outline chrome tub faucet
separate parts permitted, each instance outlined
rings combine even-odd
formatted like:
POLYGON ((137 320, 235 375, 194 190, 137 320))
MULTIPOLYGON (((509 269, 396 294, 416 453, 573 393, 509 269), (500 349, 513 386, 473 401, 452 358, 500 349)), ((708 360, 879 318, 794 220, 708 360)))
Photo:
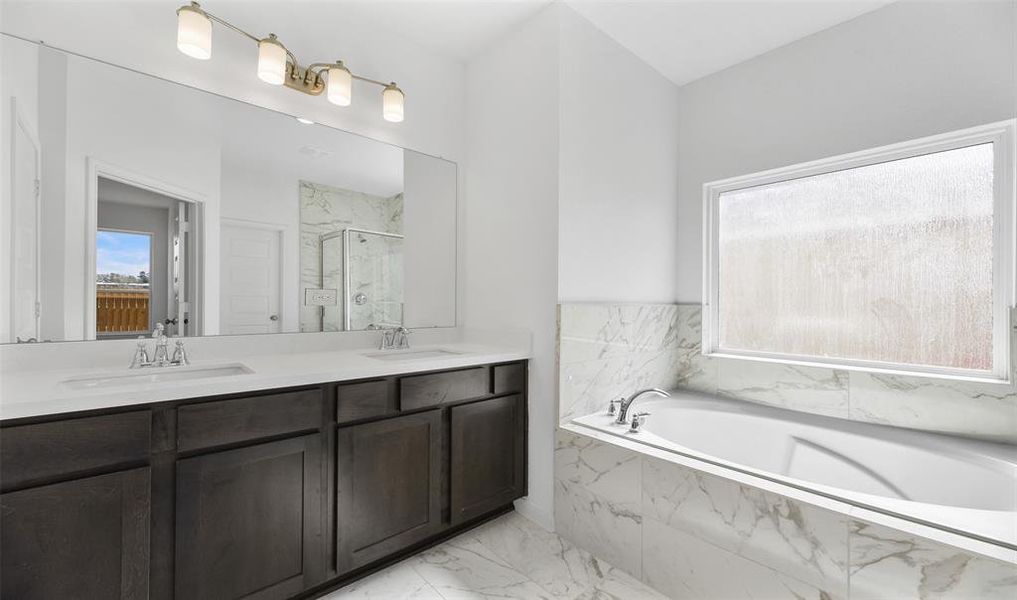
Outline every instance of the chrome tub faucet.
POLYGON ((656 388, 651 388, 638 391, 627 398, 612 402, 611 407, 616 403, 618 404, 617 415, 614 422, 617 424, 625 424, 627 421, 627 416, 629 409, 635 400, 644 395, 651 394, 666 398, 670 397, 669 392, 656 388))

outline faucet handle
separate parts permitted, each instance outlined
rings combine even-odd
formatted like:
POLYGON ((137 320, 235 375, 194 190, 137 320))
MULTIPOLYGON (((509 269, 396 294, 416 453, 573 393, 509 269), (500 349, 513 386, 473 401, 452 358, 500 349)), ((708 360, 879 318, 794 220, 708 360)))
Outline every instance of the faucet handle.
POLYGON ((648 412, 640 412, 633 415, 629 431, 631 433, 635 433, 639 431, 641 426, 645 421, 646 417, 652 414, 648 412))
POLYGON ((612 416, 616 414, 618 409, 624 401, 624 397, 609 401, 609 405, 607 410, 607 414, 612 416))
POLYGON ((171 362, 178 365, 190 365, 184 345, 184 341, 181 339, 177 339, 171 362))
POLYGON ((145 366, 149 363, 149 359, 144 336, 138 336, 137 341, 136 349, 129 368, 134 369, 145 366))

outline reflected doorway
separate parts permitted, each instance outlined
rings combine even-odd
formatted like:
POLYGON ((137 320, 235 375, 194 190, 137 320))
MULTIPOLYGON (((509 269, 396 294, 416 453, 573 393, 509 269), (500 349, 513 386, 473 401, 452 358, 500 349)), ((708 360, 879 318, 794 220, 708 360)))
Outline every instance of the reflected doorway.
POLYGON ((161 323, 169 336, 194 335, 190 308, 193 304, 193 275, 190 268, 194 247, 192 231, 193 212, 191 203, 121 181, 99 176, 97 186, 94 280, 95 284, 95 318, 91 328, 96 340, 148 335, 161 323))

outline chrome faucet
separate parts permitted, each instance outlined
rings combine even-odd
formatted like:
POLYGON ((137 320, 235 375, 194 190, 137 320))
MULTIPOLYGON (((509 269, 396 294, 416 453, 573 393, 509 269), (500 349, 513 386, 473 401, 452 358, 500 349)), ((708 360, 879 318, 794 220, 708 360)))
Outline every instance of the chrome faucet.
POLYGON ((379 350, 383 350, 410 349, 408 337, 411 332, 403 326, 385 329, 382 330, 382 339, 379 350))
POLYGON ((168 339, 165 333, 165 326, 160 322, 156 327, 151 336, 155 341, 154 352, 150 360, 144 337, 139 335, 136 350, 129 368, 134 369, 148 367, 180 366, 190 364, 182 340, 177 340, 174 351, 171 358, 168 349, 168 339))
POLYGON ((627 421, 627 414, 630 407, 635 400, 646 394, 653 394, 667 398, 671 396, 668 392, 657 388, 649 388, 637 392, 625 399, 621 401, 617 410, 617 415, 615 421, 616 424, 625 424, 627 421))

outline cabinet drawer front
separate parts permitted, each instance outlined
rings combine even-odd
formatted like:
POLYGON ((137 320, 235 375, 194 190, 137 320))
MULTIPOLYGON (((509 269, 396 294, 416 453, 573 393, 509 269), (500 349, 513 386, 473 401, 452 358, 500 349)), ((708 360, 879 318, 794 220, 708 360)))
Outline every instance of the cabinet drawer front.
POLYGON ((487 366, 467 369, 423 375, 404 377, 400 379, 400 410, 414 410, 484 396, 489 393, 489 378, 487 366))
POLYGON ((345 422, 384 415, 397 412, 398 408, 394 395, 390 394, 390 384, 388 380, 380 380, 341 385, 338 386, 337 403, 337 417, 339 422, 345 422))
POLYGON ((314 430, 320 428, 323 418, 322 404, 323 397, 320 389, 309 390, 180 406, 177 410, 177 451, 185 451, 252 440, 290 433, 314 430))
POLYGON ((500 365, 494 367, 493 386, 493 392, 497 394, 513 392, 523 392, 525 383, 525 367, 524 363, 514 363, 516 364, 500 365))
POLYGON ((3 458, 2 489, 8 489, 113 465, 146 461, 149 455, 151 432, 151 418, 148 410, 109 415, 69 419, 44 423, 7 427, 0 430, 0 454, 3 458))

